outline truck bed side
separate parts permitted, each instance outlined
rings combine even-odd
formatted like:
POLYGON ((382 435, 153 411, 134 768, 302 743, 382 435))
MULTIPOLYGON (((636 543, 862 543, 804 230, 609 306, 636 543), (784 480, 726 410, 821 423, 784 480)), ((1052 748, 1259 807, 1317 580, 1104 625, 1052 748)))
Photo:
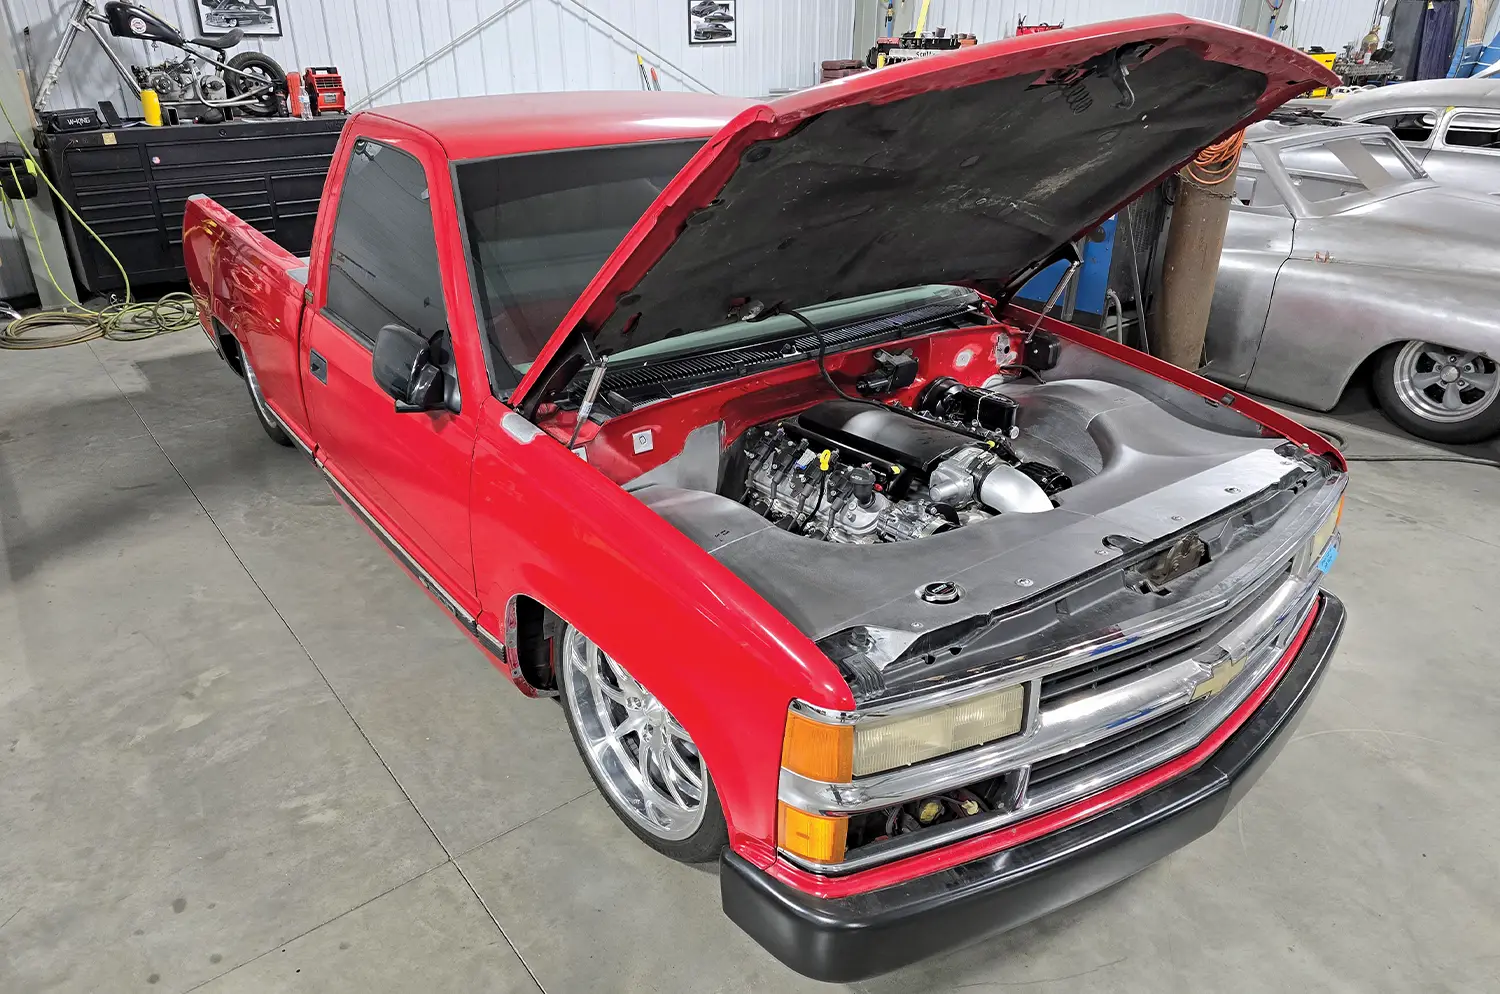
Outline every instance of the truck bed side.
POLYGON ((291 254, 223 206, 200 194, 188 199, 184 219, 184 259, 202 325, 226 360, 239 371, 240 362, 251 362, 268 405, 303 443, 311 447, 298 358, 298 339, 305 303, 307 261, 291 254))

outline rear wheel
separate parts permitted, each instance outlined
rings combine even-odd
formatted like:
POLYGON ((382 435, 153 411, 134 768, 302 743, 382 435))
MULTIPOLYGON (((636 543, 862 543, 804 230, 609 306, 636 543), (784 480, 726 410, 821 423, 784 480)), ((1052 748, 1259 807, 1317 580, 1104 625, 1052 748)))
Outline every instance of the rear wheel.
POLYGON ((569 627, 563 640, 558 679, 565 717, 584 762, 602 795, 625 824, 646 843, 666 855, 683 862, 703 862, 716 858, 727 843, 727 826, 713 782, 695 744, 675 717, 628 671, 577 630, 569 627))
POLYGON ((291 447, 294 442, 276 419, 268 407, 253 368, 248 358, 241 350, 240 360, 248 390, 257 419, 268 436, 279 445, 291 447))
POLYGON ((254 116, 278 116, 281 112, 281 96, 287 92, 286 74, 278 62, 261 53, 252 51, 237 54, 227 62, 228 68, 240 72, 224 72, 225 80, 229 96, 238 97, 257 92, 261 94, 255 102, 241 106, 242 112, 254 116))
POLYGON ((1374 375, 1374 391, 1383 410, 1398 425, 1413 434, 1435 442, 1452 444, 1480 442, 1500 433, 1500 369, 1495 360, 1481 354, 1434 343, 1413 341, 1389 347, 1379 360, 1374 375))

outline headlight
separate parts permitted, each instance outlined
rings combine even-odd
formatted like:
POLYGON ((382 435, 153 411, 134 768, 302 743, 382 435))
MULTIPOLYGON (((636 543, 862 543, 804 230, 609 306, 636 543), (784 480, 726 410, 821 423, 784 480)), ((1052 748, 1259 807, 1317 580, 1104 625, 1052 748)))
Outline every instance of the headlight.
MULTIPOLYGON (((788 712, 782 751, 782 768, 810 779, 830 783, 848 783, 854 777, 891 770, 1015 735, 1023 729, 1025 709, 1025 689, 1019 684, 980 694, 953 704, 902 716, 841 724, 820 721, 793 710, 788 712)), ((806 812, 783 803, 778 804, 778 846, 812 862, 831 864, 843 860, 849 819, 806 812)))
POLYGON ((1007 737, 1020 731, 1024 720, 1024 688, 1019 684, 966 699, 952 705, 901 717, 856 724, 854 739, 853 774, 861 776, 898 768, 1007 737))
POLYGON ((782 767, 814 780, 836 783, 909 765, 1011 736, 1021 731, 1024 720, 1025 689, 1019 684, 969 697, 956 703, 901 716, 860 721, 852 725, 825 723, 795 711, 789 712, 783 744, 782 767))

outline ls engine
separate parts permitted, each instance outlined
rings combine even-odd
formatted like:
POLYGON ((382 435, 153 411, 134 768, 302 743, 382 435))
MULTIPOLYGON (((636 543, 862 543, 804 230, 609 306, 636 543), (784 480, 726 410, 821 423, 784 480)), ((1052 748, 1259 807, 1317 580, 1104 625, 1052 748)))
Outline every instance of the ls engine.
POLYGON ((926 385, 912 409, 892 403, 843 399, 820 403, 791 418, 747 431, 744 447, 746 468, 741 502, 787 530, 834 542, 867 544, 918 539, 1006 513, 1036 513, 1053 509, 1052 496, 1072 483, 1055 467, 1019 460, 1008 443, 1017 435, 1015 403, 999 392, 970 388, 946 376, 926 385))

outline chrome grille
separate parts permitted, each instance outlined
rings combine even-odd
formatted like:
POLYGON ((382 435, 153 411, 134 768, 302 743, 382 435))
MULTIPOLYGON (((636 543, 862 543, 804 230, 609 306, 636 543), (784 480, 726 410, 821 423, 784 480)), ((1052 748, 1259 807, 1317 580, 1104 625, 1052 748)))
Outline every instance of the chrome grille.
POLYGON ((1035 791, 1064 779, 1085 778, 1093 776, 1107 763, 1132 750, 1139 749, 1148 750, 1193 717, 1204 702, 1200 701, 1166 713, 1071 752, 1032 764, 1028 790, 1035 791))
POLYGON ((1194 647, 1203 641, 1211 626, 1203 623, 1184 632, 1133 650, 1103 656, 1043 677, 1040 687, 1040 706, 1044 709, 1074 694, 1102 690, 1139 676, 1153 665, 1194 647))

